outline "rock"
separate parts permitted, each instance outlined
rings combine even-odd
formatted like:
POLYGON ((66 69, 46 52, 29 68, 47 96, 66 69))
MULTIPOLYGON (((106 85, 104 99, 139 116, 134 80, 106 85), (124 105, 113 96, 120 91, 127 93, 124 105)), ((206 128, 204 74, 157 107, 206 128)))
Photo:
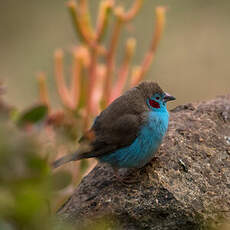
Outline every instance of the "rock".
POLYGON ((158 161, 153 161, 141 169, 131 172, 131 176, 137 180, 136 183, 125 185, 117 180, 112 170, 109 166, 99 164, 84 178, 73 194, 59 210, 58 215, 62 221, 71 222, 75 224, 81 224, 92 223, 106 217, 110 222, 114 229, 133 229, 137 230, 144 229, 158 230, 191 229, 205 229, 209 226, 217 226, 225 219, 229 218, 230 214, 230 146, 226 137, 230 137, 230 95, 226 95, 209 101, 180 106, 171 111, 170 123, 168 132, 156 156, 158 161))

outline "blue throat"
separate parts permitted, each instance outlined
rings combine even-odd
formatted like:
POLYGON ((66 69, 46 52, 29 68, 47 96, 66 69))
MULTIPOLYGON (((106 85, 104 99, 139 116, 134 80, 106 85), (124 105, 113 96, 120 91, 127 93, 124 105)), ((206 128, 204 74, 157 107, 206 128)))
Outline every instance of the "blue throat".
POLYGON ((159 110, 152 110, 147 113, 146 120, 143 125, 138 136, 132 144, 109 154, 99 158, 100 162, 105 162, 110 164, 114 167, 121 168, 138 168, 142 167, 150 161, 153 157, 158 148, 161 143, 164 136, 167 130, 168 126, 169 115, 166 106, 162 106, 159 110))

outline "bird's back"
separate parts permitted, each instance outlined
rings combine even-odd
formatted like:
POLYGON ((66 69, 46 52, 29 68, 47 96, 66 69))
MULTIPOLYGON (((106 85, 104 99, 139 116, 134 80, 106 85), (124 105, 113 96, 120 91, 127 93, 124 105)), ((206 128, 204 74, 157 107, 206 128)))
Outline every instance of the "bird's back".
POLYGON ((134 88, 133 88, 118 98, 116 99, 103 111, 100 114, 96 119, 92 127, 93 130, 102 132, 100 131, 106 130, 107 132, 107 128, 113 123, 121 117, 126 114, 131 114, 136 116, 140 116, 147 108, 146 104, 143 97, 138 89, 134 88))

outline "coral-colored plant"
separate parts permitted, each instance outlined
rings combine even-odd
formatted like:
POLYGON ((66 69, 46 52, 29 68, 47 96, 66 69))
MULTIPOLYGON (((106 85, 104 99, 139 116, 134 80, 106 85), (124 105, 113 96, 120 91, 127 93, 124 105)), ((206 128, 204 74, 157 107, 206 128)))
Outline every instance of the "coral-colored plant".
MULTIPOLYGON (((100 3, 96 27, 92 28, 87 0, 81 0, 77 2, 70 0, 67 5, 71 15, 74 27, 77 35, 82 44, 79 45, 72 49, 73 57, 72 76, 70 88, 66 85, 63 68, 63 51, 59 49, 55 53, 54 57, 55 67, 55 74, 58 92, 61 100, 65 108, 74 112, 81 110, 81 114, 84 124, 83 128, 87 129, 92 118, 99 113, 101 109, 105 107, 121 94, 125 85, 134 86, 142 80, 149 67, 154 56, 161 37, 164 26, 165 16, 165 8, 160 6, 156 8, 156 18, 155 29, 150 47, 145 56, 140 66, 131 67, 130 63, 134 54, 136 42, 135 38, 129 38, 126 43, 123 60, 119 68, 116 64, 116 51, 118 44, 120 33, 125 24, 130 22, 137 14, 141 7, 143 0, 135 0, 131 8, 126 13, 123 7, 115 5, 115 1, 111 0, 102 0, 100 3), (103 42, 108 26, 108 22, 112 15, 116 17, 111 32, 110 39, 107 47, 103 42), (130 80, 128 79, 129 73, 131 68, 130 80)), ((40 74, 39 77, 40 100, 47 105, 52 113, 47 91, 44 74, 40 74)))

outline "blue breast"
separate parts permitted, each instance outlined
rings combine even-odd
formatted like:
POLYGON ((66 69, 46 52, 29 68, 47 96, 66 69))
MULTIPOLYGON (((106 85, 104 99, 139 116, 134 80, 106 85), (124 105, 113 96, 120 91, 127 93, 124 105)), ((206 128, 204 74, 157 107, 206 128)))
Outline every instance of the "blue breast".
POLYGON ((154 111, 148 112, 145 123, 141 129, 138 136, 132 144, 128 146, 111 153, 104 156, 99 159, 101 162, 105 162, 110 164, 114 167, 121 168, 139 168, 143 166, 149 162, 153 157, 159 146, 167 130, 168 126, 168 122, 169 116, 167 110, 163 111, 157 112, 154 111))

